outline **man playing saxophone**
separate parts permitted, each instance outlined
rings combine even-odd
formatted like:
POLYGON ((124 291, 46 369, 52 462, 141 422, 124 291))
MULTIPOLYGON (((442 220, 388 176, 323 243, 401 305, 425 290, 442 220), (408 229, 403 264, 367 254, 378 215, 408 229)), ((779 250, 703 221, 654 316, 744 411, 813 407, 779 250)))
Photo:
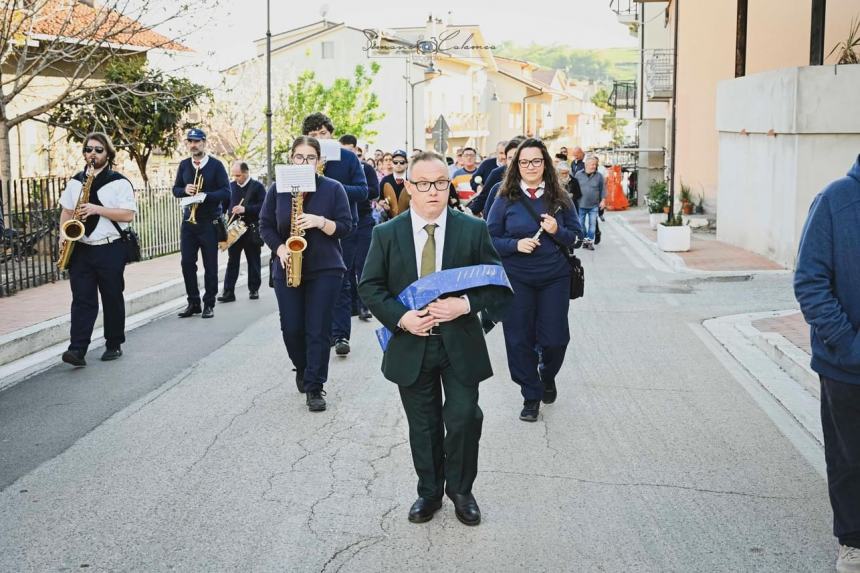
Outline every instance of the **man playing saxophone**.
POLYGON ((124 275, 126 252, 120 230, 126 228, 133 219, 137 211, 132 185, 124 176, 113 170, 116 152, 108 136, 98 131, 90 134, 84 139, 83 154, 87 169, 76 174, 68 183, 60 198, 60 229, 78 226, 68 222, 75 218, 83 224, 83 232, 61 233, 60 250, 64 250, 64 234, 71 239, 78 236, 67 267, 72 291, 70 342, 68 349, 62 356, 63 361, 76 367, 86 366, 85 355, 90 344, 92 333, 99 309, 99 294, 104 308, 104 333, 107 348, 100 358, 106 361, 122 357, 121 345, 125 342, 124 275), (88 202, 80 201, 89 178, 88 202))
MULTIPOLYGON (((305 393, 309 412, 326 410, 323 388, 328 372, 332 311, 340 292, 344 273, 346 269, 339 240, 351 232, 352 218, 348 197, 340 182, 318 174, 314 177, 316 191, 311 193, 278 192, 277 184, 270 186, 260 212, 260 234, 265 243, 277 255, 270 270, 278 303, 282 335, 289 356, 296 370, 297 391, 305 393), (297 245, 292 251, 288 243, 297 245)), ((307 164, 317 167, 321 154, 319 142, 315 138, 303 136, 294 141, 290 152, 291 164, 307 164)))

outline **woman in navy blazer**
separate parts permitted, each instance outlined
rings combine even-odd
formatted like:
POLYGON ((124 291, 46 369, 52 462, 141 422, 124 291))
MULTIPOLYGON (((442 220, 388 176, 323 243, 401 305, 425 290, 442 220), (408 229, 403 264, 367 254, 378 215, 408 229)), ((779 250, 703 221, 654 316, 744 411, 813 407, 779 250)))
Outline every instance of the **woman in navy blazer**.
POLYGON ((521 421, 537 421, 541 400, 547 404, 555 401, 557 394, 555 378, 561 367, 570 338, 568 321, 570 278, 571 267, 555 242, 547 234, 566 247, 571 247, 582 233, 576 210, 569 196, 560 183, 545 145, 540 140, 531 138, 521 142, 507 168, 503 181, 488 216, 489 231, 515 293, 515 298, 503 323, 509 369, 513 380, 520 385, 524 403, 520 416, 521 421), (542 220, 539 224, 526 205, 542 220))
MULTIPOLYGON (((352 217, 348 199, 341 182, 316 174, 316 192, 304 194, 302 214, 298 219, 298 227, 305 231, 307 246, 303 254, 301 284, 296 287, 287 287, 285 269, 289 254, 285 242, 291 234, 292 193, 278 193, 275 183, 270 186, 260 212, 260 231, 262 239, 277 256, 273 258, 271 271, 279 309, 282 334, 287 351, 296 371, 296 382, 299 392, 305 393, 309 411, 322 411, 326 408, 323 387, 327 379, 330 350, 330 333, 332 321, 332 310, 339 294, 346 267, 344 263, 339 239, 349 234, 352 227, 352 217)), ((303 136, 294 141, 291 151, 291 163, 316 166, 322 154, 319 143, 315 138, 303 136)))

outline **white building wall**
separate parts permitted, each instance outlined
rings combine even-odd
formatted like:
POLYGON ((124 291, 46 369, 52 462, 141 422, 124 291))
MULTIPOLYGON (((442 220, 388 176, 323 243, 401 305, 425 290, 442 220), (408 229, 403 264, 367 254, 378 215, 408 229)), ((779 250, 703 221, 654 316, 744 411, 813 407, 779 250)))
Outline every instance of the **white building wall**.
POLYGON ((718 239, 764 255, 793 269, 802 228, 812 199, 831 181, 844 175, 856 159, 860 145, 860 100, 856 96, 860 91, 860 66, 840 66, 788 68, 760 73, 719 83, 717 98, 717 128, 719 132, 719 168, 718 239))

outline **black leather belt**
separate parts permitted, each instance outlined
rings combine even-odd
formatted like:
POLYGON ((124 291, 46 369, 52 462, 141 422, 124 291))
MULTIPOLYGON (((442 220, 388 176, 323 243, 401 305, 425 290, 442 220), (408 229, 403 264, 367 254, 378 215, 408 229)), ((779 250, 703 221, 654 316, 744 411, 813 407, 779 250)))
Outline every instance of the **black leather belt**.
POLYGON ((437 336, 441 334, 441 331, 439 326, 433 326, 428 332, 429 335, 437 336))

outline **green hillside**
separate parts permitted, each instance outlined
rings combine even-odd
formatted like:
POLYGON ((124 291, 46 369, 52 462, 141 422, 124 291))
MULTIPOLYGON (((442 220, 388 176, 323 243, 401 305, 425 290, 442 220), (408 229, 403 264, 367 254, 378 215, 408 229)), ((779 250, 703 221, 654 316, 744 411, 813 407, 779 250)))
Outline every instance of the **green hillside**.
POLYGON ((634 48, 614 48, 594 50, 573 49, 559 44, 547 45, 532 44, 527 46, 521 46, 505 41, 495 53, 502 56, 530 61, 547 67, 565 70, 568 76, 573 79, 590 80, 594 81, 635 80, 638 64, 638 51, 634 48))

